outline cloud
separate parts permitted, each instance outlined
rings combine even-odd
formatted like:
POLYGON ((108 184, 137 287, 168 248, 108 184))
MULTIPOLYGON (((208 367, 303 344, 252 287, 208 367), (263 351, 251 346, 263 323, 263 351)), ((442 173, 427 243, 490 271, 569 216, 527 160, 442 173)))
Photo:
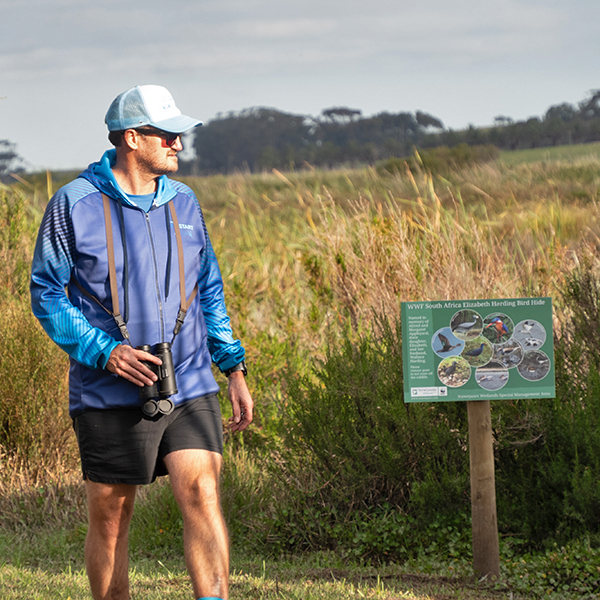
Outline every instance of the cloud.
POLYGON ((0 3, 12 6, 10 16, 17 25, 9 39, 0 42, 0 65, 4 81, 53 76, 68 77, 94 72, 111 72, 136 69, 143 74, 166 69, 193 69, 197 74, 222 69, 234 75, 244 69, 263 73, 267 67, 293 69, 318 64, 323 68, 332 68, 351 61, 358 65, 367 65, 379 59, 410 61, 418 65, 426 61, 449 65, 502 59, 519 55, 548 53, 560 45, 561 29, 565 20, 562 10, 520 0, 505 0, 500 4, 491 0, 423 1, 419 3, 395 2, 380 0, 323 3, 309 0, 301 6, 284 7, 273 0, 249 0, 232 12, 231 2, 178 2, 175 9, 165 9, 163 2, 104 2, 100 5, 79 0, 54 0, 45 2, 0 3), (35 18, 25 19, 23 9, 36 8, 35 18))

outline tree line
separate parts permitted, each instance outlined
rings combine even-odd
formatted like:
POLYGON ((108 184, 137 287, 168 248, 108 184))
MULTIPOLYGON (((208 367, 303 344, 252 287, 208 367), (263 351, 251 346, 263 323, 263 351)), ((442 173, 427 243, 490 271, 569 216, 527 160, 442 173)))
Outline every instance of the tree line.
POLYGON ((319 118, 297 115, 270 108, 257 107, 217 117, 198 131, 194 141, 195 159, 183 164, 182 172, 190 174, 213 173, 228 173, 240 169, 255 172, 263 170, 303 168, 308 165, 319 168, 334 168, 344 164, 373 163, 382 159, 407 154, 413 146, 422 144, 430 131, 443 131, 443 123, 435 117, 420 111, 395 113, 383 112, 371 117, 363 117, 361 111, 342 107, 323 110, 319 118))
POLYGON ((497 116, 491 127, 470 127, 460 130, 446 129, 440 119, 422 111, 393 113, 382 112, 373 116, 363 116, 361 111, 345 107, 327 108, 317 117, 287 113, 273 108, 256 107, 217 116, 198 131, 193 142, 195 158, 182 162, 180 172, 184 174, 230 173, 237 170, 256 172, 273 169, 332 168, 362 164, 374 164, 388 159, 411 156, 414 148, 423 149, 442 147, 452 148, 461 145, 492 145, 503 151, 600 141, 600 90, 596 90, 576 105, 566 103, 550 106, 543 116, 517 121, 505 116, 497 116))

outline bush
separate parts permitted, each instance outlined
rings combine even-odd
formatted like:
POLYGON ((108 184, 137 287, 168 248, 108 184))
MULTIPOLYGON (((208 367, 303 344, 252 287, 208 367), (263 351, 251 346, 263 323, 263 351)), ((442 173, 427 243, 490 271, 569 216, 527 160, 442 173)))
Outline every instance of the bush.
POLYGON ((29 470, 34 478, 46 470, 70 461, 74 454, 67 407, 67 360, 63 353, 51 342, 31 313, 29 298, 29 275, 36 225, 29 214, 24 198, 16 192, 0 194, 0 305, 0 427, 0 477, 6 476, 8 467, 11 471, 22 468, 29 470))
POLYGON ((373 330, 359 334, 349 331, 338 347, 329 348, 326 359, 317 364, 310 375, 302 376, 290 372, 287 379, 289 404, 283 435, 286 447, 283 462, 288 478, 295 483, 289 499, 290 504, 274 518, 277 542, 285 548, 344 547, 348 553, 369 556, 401 558, 431 540, 427 530, 438 514, 453 523, 468 510, 468 459, 464 437, 459 432, 466 418, 464 407, 459 405, 404 405, 400 325, 379 317, 373 330), (420 528, 423 533, 416 543, 409 541, 420 528))

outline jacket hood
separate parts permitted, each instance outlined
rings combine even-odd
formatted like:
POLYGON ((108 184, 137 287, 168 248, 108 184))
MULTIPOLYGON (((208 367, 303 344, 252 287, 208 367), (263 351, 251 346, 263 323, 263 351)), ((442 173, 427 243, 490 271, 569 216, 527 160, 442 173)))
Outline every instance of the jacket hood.
MULTIPOLYGON (((104 153, 100 161, 92 163, 78 176, 86 179, 100 191, 110 197, 121 200, 121 202, 130 206, 136 206, 130 200, 127 194, 122 190, 114 176, 112 169, 116 162, 116 149, 110 149, 104 153)), ((165 174, 158 178, 158 185, 154 205, 160 206, 166 203, 175 197, 177 193, 171 182, 165 174)))

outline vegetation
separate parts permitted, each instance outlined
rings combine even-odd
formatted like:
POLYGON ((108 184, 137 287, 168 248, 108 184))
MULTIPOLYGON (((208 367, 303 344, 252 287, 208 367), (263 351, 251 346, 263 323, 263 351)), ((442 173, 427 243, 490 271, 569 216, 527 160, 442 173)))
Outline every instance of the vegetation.
POLYGON ((18 173, 24 171, 24 161, 18 154, 16 150, 16 145, 8 140, 0 140, 0 183, 7 175, 12 172, 18 173))
MULTIPOLYGON (((244 340, 252 367, 249 381, 258 406, 256 422, 244 435, 226 438, 222 499, 234 546, 232 598, 310 598, 397 597, 409 588, 414 597, 491 597, 502 589, 518 597, 589 597, 600 589, 599 458, 600 381, 599 174, 599 162, 592 158, 513 165, 499 159, 440 165, 435 175, 417 158, 403 168, 223 176, 186 179, 201 200, 220 263, 235 332, 244 340), (528 294, 554 297, 557 399, 497 402, 492 406, 502 567, 501 582, 477 584, 471 573, 469 495, 466 412, 461 403, 403 405, 402 396, 400 301, 488 297, 518 297, 528 294)), ((3 598, 31 597, 45 586, 55 590, 53 598, 85 596, 82 557, 86 515, 66 405, 66 358, 45 337, 28 311, 27 271, 36 229, 51 181, 33 179, 0 193, 0 346, 0 552, 5 562, 0 570, 3 598)), ((142 491, 134 518, 131 541, 135 589, 163 598, 187 595, 181 555, 181 520, 168 486, 161 482, 142 491)))
POLYGON ((443 127, 441 121, 423 112, 394 114, 386 112, 370 117, 361 117, 361 111, 339 107, 325 110, 316 118, 300 115, 295 115, 268 108, 254 108, 218 117, 209 123, 197 133, 194 144, 196 159, 186 167, 191 172, 228 173, 241 169, 257 172, 273 168, 290 170, 295 167, 304 168, 306 164, 327 168, 346 163, 368 163, 383 158, 407 155, 414 145, 419 145, 428 130, 432 128, 439 129, 443 127))
POLYGON ((600 141, 600 91, 595 91, 575 106, 568 103, 551 106, 544 115, 517 122, 508 117, 497 116, 492 127, 468 127, 463 130, 445 129, 440 119, 420 111, 394 113, 384 112, 368 117, 362 116, 361 111, 343 107, 326 109, 317 117, 287 113, 271 108, 253 108, 218 116, 197 132, 194 143, 195 157, 182 167, 187 174, 232 173, 237 170, 257 172, 274 168, 284 170, 315 168, 338 168, 342 166, 372 165, 391 160, 409 160, 416 148, 422 157, 426 150, 441 147, 447 149, 473 146, 494 147, 498 151, 535 149, 596 142, 600 141))

